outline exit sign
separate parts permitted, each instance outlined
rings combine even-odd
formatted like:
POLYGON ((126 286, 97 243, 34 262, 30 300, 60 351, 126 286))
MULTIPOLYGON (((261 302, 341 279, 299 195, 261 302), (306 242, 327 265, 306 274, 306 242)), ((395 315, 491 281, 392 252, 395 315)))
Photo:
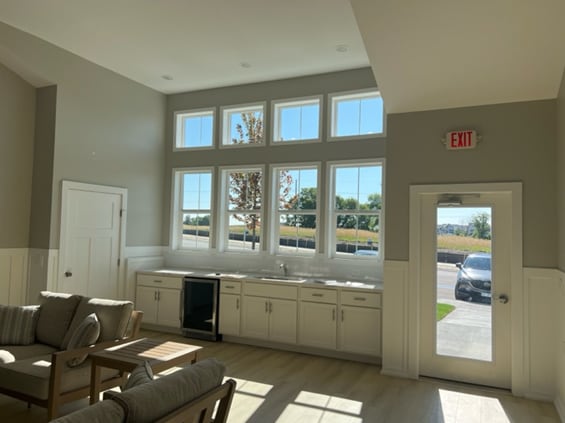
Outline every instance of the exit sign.
POLYGON ((471 149, 476 147, 477 143, 477 136, 476 131, 472 130, 462 130, 456 131, 448 132, 446 136, 446 145, 447 149, 452 150, 471 149))

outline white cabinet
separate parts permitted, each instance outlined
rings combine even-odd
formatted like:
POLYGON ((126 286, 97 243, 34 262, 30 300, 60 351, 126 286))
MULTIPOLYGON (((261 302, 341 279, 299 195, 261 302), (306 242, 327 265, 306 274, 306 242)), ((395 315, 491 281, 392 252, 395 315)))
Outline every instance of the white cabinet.
POLYGON ((310 288, 302 288, 300 295, 299 336, 299 343, 302 345, 327 349, 336 349, 337 345, 337 290, 310 288))
POLYGON ((377 293, 370 293, 354 291, 341 291, 341 301, 339 325, 339 350, 368 355, 381 356, 381 294, 377 293))
POLYGON ((244 286, 244 291, 242 309, 242 320, 241 335, 245 337, 256 338, 294 344, 297 337, 297 288, 293 286, 247 282, 244 286))
POLYGON ((182 277, 175 277, 163 276, 156 274, 137 274, 136 301, 136 309, 140 310, 144 312, 142 323, 171 327, 180 328, 180 309, 182 277))
POLYGON ((219 320, 219 334, 240 336, 241 306, 241 282, 228 280, 220 280, 220 287, 219 320))

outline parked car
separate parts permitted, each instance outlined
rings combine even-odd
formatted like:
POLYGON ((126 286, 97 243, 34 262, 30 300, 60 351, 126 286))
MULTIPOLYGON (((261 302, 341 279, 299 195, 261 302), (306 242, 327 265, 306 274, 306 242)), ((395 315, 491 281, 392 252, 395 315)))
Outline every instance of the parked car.
POLYGON ((491 253, 475 253, 469 255, 465 260, 463 264, 459 263, 456 264, 459 270, 457 274, 457 281, 455 287, 455 299, 462 300, 491 303, 491 253))
POLYGON ((353 254, 356 256, 377 256, 378 254, 378 252, 374 250, 358 250, 353 254))

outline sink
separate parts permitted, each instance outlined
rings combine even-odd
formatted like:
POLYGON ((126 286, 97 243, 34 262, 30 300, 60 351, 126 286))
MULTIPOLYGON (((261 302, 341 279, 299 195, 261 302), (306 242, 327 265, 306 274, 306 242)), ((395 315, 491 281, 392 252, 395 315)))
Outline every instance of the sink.
POLYGON ((305 281, 305 279, 297 277, 289 276, 262 276, 261 279, 263 280, 274 281, 278 281, 293 282, 300 283, 305 281))

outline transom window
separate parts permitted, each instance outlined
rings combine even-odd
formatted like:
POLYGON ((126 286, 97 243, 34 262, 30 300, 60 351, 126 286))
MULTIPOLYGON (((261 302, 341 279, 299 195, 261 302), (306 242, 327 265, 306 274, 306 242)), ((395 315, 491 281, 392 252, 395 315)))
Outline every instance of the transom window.
POLYGON ((180 112, 175 113, 175 145, 177 149, 206 148, 213 148, 214 140, 214 109, 207 109, 198 111, 180 112))
POLYGON ((382 162, 377 162, 361 164, 334 164, 330 165, 331 179, 331 198, 329 222, 329 235, 332 257, 340 257, 374 259, 380 256, 380 230, 382 203, 382 162))
POLYGON ((222 146, 243 146, 264 145, 264 103, 251 105, 228 107, 222 108, 222 146))
POLYGON ((321 97, 313 98, 293 100, 277 101, 273 102, 273 142, 277 143, 296 142, 310 140, 318 140, 320 137, 320 111, 321 97))
POLYGON ((222 241, 223 249, 227 251, 236 251, 259 252, 261 243, 263 200, 263 171, 261 167, 238 169, 226 169, 222 170, 223 185, 225 189, 223 207, 223 222, 222 241))
POLYGON ((177 199, 175 232, 176 244, 179 249, 206 249, 210 248, 210 236, 212 229, 212 200, 213 181, 211 169, 201 169, 199 170, 177 171, 175 175, 176 184, 178 188, 177 195, 177 199))
POLYGON ((318 166, 291 166, 277 167, 273 170, 274 193, 275 197, 273 203, 274 208, 273 227, 273 250, 275 254, 313 255, 316 250, 316 246, 318 226, 318 166))
POLYGON ((379 134, 383 134, 384 118, 384 114, 382 97, 378 91, 370 91, 345 94, 334 94, 330 96, 331 109, 330 130, 330 139, 337 139, 357 137, 365 137, 379 134))

